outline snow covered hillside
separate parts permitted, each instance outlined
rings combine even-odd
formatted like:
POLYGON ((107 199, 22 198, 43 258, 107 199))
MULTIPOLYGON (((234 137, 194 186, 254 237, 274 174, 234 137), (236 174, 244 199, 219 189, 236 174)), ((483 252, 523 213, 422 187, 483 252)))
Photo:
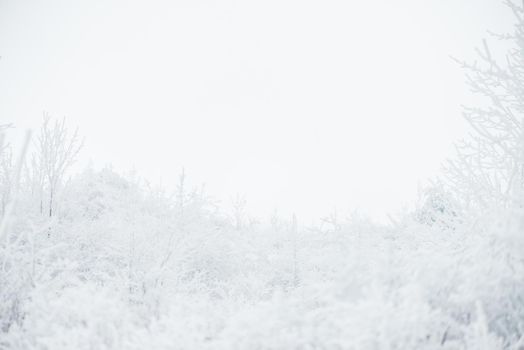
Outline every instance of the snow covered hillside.
POLYGON ((1 347, 16 349, 432 349, 497 349, 516 344, 524 326, 524 271, 522 237, 501 235, 509 233, 512 212, 499 212, 476 222, 456 223, 451 227, 419 219, 429 214, 407 217, 395 227, 376 227, 355 217, 347 221, 326 220, 322 227, 306 228, 291 220, 274 219, 271 225, 249 225, 237 227, 198 192, 180 193, 173 198, 106 169, 100 172, 86 171, 69 182, 61 194, 59 215, 48 219, 29 207, 31 202, 22 200, 2 243, 1 304, 1 347))

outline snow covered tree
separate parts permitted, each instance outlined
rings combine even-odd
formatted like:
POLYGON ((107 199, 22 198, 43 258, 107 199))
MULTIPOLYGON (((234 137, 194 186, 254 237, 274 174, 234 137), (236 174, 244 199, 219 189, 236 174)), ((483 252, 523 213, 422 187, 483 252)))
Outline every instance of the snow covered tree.
POLYGON ((5 131, 11 126, 7 124, 0 124, 0 155, 2 155, 2 153, 5 149, 6 148, 5 139, 5 131))
POLYGON ((234 226, 238 230, 244 229, 246 218, 246 206, 247 202, 244 196, 237 194, 231 201, 232 209, 231 220, 234 226))
POLYGON ((9 125, 0 125, 0 217, 3 216, 7 205, 11 188, 11 180, 10 176, 12 165, 12 152, 10 147, 5 141, 5 130, 9 128, 9 125))
POLYGON ((11 176, 13 163, 12 162, 12 151, 10 147, 5 147, 0 154, 0 217, 5 213, 6 207, 10 197, 11 189, 12 191, 11 176))
POLYGON ((484 97, 485 105, 474 107, 465 107, 463 113, 472 130, 470 139, 457 146, 458 158, 449 162, 447 168, 447 179, 458 196, 464 200, 466 205, 478 208, 484 208, 500 204, 504 206, 517 205, 521 207, 524 203, 524 58, 524 3, 519 5, 508 0, 504 3, 510 8, 516 19, 514 33, 505 35, 493 34, 495 38, 511 44, 505 55, 505 60, 497 59, 484 39, 482 48, 476 49, 479 60, 473 63, 458 61, 466 72, 467 81, 473 93, 484 97))
POLYGON ((187 202, 186 176, 184 167, 181 172, 179 176, 178 183, 176 187, 175 202, 176 208, 180 217, 181 217, 182 221, 184 217, 184 210, 186 206, 187 202))
POLYGON ((79 138, 77 128, 71 136, 65 124, 65 118, 60 121, 57 120, 52 126, 50 122, 52 120, 48 114, 44 114, 43 122, 37 139, 36 150, 33 156, 32 164, 34 177, 33 181, 37 183, 40 199, 40 210, 43 214, 44 191, 48 193, 48 214, 51 218, 53 214, 54 202, 57 189, 62 183, 65 175, 74 163, 78 154, 82 147, 83 143, 79 138))

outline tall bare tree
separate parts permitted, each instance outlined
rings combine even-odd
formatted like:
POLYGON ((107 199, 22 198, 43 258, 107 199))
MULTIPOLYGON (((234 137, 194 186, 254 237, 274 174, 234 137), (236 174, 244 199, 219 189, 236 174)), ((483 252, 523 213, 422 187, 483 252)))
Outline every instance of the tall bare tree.
POLYGON ((448 179, 458 196, 468 203, 482 208, 495 204, 524 206, 524 3, 518 4, 508 0, 504 3, 510 8, 517 20, 512 34, 492 34, 494 38, 511 43, 511 48, 507 50, 504 60, 497 60, 485 39, 482 47, 477 49, 478 61, 471 63, 458 61, 465 70, 468 84, 474 93, 484 97, 485 105, 478 107, 465 107, 463 113, 472 130, 470 139, 457 146, 458 157, 447 165, 448 179))
POLYGON ((49 115, 45 113, 40 131, 36 141, 36 149, 32 161, 34 180, 39 188, 40 200, 40 209, 43 214, 43 209, 44 193, 47 192, 48 210, 49 217, 53 216, 54 203, 57 190, 62 183, 67 172, 75 162, 78 154, 83 145, 83 141, 79 139, 78 132, 78 128, 71 134, 67 128, 64 117, 61 121, 56 120, 53 124, 49 115))

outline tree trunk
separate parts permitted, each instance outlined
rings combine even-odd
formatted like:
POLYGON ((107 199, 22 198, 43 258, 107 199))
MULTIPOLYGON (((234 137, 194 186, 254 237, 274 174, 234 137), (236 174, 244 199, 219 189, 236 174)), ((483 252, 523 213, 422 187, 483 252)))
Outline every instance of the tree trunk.
POLYGON ((51 189, 50 193, 49 208, 49 217, 52 217, 53 200, 53 192, 51 189))

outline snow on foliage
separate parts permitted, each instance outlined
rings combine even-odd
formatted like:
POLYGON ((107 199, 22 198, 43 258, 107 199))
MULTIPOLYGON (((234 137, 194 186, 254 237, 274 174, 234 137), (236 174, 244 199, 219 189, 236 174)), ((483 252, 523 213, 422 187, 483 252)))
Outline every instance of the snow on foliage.
POLYGON ((524 158, 523 98, 524 8, 507 2, 518 18, 515 34, 503 38, 515 41, 505 69, 495 63, 486 44, 480 54, 487 67, 464 64, 474 89, 487 97, 492 105, 485 109, 466 109, 466 116, 472 125, 474 137, 459 147, 459 153, 441 179, 426 191, 418 208, 389 226, 376 225, 358 216, 341 219, 334 214, 324 219, 318 227, 303 227, 297 218, 272 217, 267 224, 248 224, 241 197, 235 201, 233 215, 225 213, 202 189, 190 189, 183 171, 174 194, 153 186, 134 175, 124 176, 108 168, 97 170, 89 168, 69 178, 68 171, 79 149, 78 136, 69 133, 63 121, 55 124, 56 138, 51 138, 50 119, 45 119, 32 160, 22 162, 26 152, 14 154, 5 140, 9 128, 0 126, 0 204, 0 349, 491 349, 524 349, 524 212, 522 201, 524 158), (56 168, 56 162, 44 154, 61 154, 62 167, 56 168), (46 136, 55 141, 42 146, 46 136), (52 175, 41 176, 47 169, 52 175))

